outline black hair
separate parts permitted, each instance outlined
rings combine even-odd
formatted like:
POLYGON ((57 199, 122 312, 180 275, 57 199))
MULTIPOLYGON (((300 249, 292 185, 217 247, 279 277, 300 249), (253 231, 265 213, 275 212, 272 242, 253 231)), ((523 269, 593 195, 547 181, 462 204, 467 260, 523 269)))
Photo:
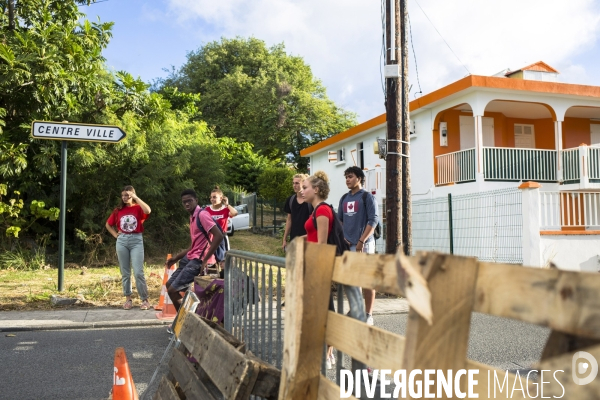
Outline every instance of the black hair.
POLYGON ((190 195, 195 199, 197 199, 197 195, 195 191, 192 189, 186 189, 181 192, 181 197, 185 196, 186 195, 190 195))
POLYGON ((351 166, 344 171, 344 176, 349 175, 347 174, 352 174, 359 178, 361 185, 364 185, 365 181, 365 175, 362 169, 357 166, 351 166))

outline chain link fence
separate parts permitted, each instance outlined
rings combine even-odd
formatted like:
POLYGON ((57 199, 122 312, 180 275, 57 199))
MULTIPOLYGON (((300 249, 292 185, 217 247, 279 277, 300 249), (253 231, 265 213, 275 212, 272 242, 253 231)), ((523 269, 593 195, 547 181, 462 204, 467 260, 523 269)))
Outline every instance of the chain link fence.
POLYGON ((520 189, 504 189, 463 195, 413 201, 413 251, 435 251, 475 257, 483 261, 511 263, 519 264, 523 262, 522 251, 522 195, 520 189))

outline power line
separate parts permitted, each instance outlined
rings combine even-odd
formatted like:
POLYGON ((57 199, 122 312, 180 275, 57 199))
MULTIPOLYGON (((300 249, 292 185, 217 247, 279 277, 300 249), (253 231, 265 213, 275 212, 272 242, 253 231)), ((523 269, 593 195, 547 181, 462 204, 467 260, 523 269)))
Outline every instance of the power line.
POLYGON ((412 26, 410 20, 410 16, 407 12, 407 16, 409 28, 410 38, 414 61, 415 62, 415 66, 417 81, 419 88, 419 92, 415 92, 415 98, 418 93, 423 93, 421 88, 419 76, 417 62, 416 54, 414 48, 414 43, 412 33, 412 26))
POLYGON ((453 50, 444 38, 439 31, 425 12, 423 8, 422 8, 417 0, 414 0, 417 5, 421 10, 427 19, 431 24, 434 28, 435 30, 442 39, 446 45, 450 50, 452 53, 462 65, 469 74, 471 74, 467 67, 466 66, 460 59, 453 50))

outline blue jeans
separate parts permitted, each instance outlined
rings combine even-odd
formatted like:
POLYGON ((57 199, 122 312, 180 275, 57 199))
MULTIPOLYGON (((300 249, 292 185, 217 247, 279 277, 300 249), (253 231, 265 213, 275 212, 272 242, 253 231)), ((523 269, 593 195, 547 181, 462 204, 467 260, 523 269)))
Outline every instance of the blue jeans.
POLYGON ((144 257, 143 236, 141 233, 137 234, 124 234, 120 233, 116 242, 116 248, 117 256, 119 261, 122 278, 122 287, 124 296, 130 296, 132 292, 131 276, 132 270, 135 277, 136 285, 139 296, 142 301, 148 299, 148 291, 143 269, 144 257))

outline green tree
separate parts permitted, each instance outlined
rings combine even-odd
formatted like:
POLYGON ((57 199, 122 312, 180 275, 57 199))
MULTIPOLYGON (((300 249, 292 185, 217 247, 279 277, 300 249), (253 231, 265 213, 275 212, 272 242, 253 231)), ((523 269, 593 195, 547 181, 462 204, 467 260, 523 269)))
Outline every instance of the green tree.
POLYGON ((274 198, 279 203, 284 202, 288 196, 292 195, 293 193, 292 185, 293 177, 296 173, 296 171, 283 167, 267 168, 262 172, 258 179, 259 187, 259 194, 264 198, 269 200, 274 198))
POLYGON ((282 43, 269 48, 259 39, 237 37, 233 39, 222 38, 220 42, 214 41, 189 54, 187 62, 161 84, 165 87, 178 87, 181 91, 201 94, 200 109, 203 118, 211 126, 218 137, 231 137, 240 142, 253 143, 256 150, 272 159, 286 158, 297 165, 298 170, 306 170, 307 160, 300 157, 299 150, 356 125, 355 115, 338 107, 327 97, 325 88, 320 81, 314 77, 310 68, 301 57, 288 55, 282 43))

